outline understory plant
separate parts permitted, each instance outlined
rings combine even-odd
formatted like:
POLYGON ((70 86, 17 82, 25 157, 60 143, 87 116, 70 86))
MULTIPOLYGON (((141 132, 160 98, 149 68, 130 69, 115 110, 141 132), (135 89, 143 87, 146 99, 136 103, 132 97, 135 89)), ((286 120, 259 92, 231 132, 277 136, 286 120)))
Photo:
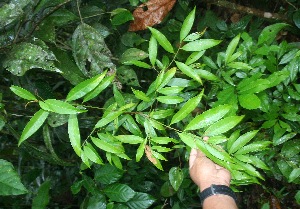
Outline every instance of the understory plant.
MULTIPOLYGON (((300 177, 299 116, 300 84, 298 84, 300 52, 296 44, 276 40, 277 34, 290 26, 283 23, 278 23, 265 27, 256 40, 245 31, 238 34, 228 42, 205 37, 206 31, 192 32, 196 13, 195 7, 182 22, 176 41, 172 41, 158 29, 149 26, 149 36, 140 48, 130 47, 120 55, 118 64, 114 64, 111 52, 105 43, 105 38, 99 27, 90 25, 81 20, 68 43, 74 59, 70 59, 68 53, 45 42, 41 36, 28 41, 15 44, 3 62, 4 68, 17 76, 22 76, 30 69, 43 69, 55 74, 60 74, 74 85, 58 97, 41 94, 16 83, 10 86, 10 90, 20 98, 26 108, 35 111, 27 123, 20 125, 24 127, 21 134, 15 133, 19 146, 30 149, 37 139, 43 142, 48 154, 43 157, 52 163, 66 167, 77 166, 78 172, 71 188, 72 195, 82 195, 81 208, 162 208, 167 206, 173 208, 192 208, 197 201, 196 187, 189 178, 187 161, 191 148, 199 149, 215 162, 229 170, 232 175, 232 187, 237 191, 243 191, 243 185, 260 184, 264 185, 264 180, 270 177, 293 184, 299 184, 300 177), (71 146, 77 156, 68 161, 57 155, 60 142, 71 146), (136 71, 149 71, 152 75, 143 82, 138 82, 136 71), (56 139, 58 129, 65 133, 62 142, 56 139), (67 68, 72 66, 78 70, 75 75, 67 68), (203 140, 204 135, 209 137, 208 141, 203 140)), ((0 176, 11 175, 18 181, 8 186, 12 191, 4 195, 22 194, 28 192, 20 182, 10 163, 2 159, 1 166, 5 166, 0 176)), ((38 207, 48 205, 38 202, 47 199, 50 187, 50 179, 42 182, 32 204, 38 207)), ((36 150, 36 155, 42 156, 43 154, 36 150)), ((69 14, 71 20, 77 19, 69 14)))

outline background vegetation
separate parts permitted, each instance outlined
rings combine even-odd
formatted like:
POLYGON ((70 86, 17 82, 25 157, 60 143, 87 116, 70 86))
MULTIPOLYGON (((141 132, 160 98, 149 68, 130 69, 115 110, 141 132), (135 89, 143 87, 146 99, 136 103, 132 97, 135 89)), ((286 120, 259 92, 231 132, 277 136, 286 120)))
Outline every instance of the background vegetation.
POLYGON ((300 4, 297 0, 273 1, 217 1, 167 0, 161 1, 117 0, 113 1, 99 0, 5 0, 0 3, 0 86, 0 208, 7 208, 155 208, 201 208, 196 187, 189 178, 188 167, 188 156, 191 147, 197 147, 207 154, 211 159, 230 170, 233 176, 232 185, 238 193, 240 208, 298 208, 300 203, 300 170, 299 111, 300 90, 299 77, 299 52, 300 4), (207 143, 202 141, 203 135, 211 137, 207 143))

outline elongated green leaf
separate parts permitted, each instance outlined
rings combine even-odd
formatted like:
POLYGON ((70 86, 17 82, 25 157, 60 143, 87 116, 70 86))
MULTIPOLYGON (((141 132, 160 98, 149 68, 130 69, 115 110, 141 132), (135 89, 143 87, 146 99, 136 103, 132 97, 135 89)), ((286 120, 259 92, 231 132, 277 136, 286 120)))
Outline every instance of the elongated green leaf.
POLYGON ((95 126, 95 128, 99 128, 104 126, 111 122, 121 115, 124 112, 122 111, 118 110, 120 111, 115 111, 111 112, 103 118, 99 120, 95 126))
POLYGON ((202 57, 205 52, 205 50, 204 50, 197 52, 193 52, 187 59, 185 63, 187 65, 189 65, 195 62, 201 58, 199 57, 202 57))
POLYGON ((51 182, 49 181, 45 181, 39 188, 37 195, 37 196, 34 197, 32 203, 32 209, 45 209, 48 204, 50 200, 49 191, 51 186, 51 182))
POLYGON ((266 149, 267 149, 267 147, 272 143, 269 141, 257 141, 243 147, 234 154, 236 155, 240 155, 247 154, 247 153, 260 151, 266 149))
POLYGON ((179 141, 175 139, 167 137, 152 137, 151 140, 151 142, 154 142, 158 144, 167 144, 172 142, 175 143, 179 143, 179 141))
POLYGON ((188 35, 193 25, 195 17, 195 12, 196 8, 194 8, 188 15, 184 21, 182 25, 182 27, 180 31, 180 42, 182 42, 184 38, 188 35))
POLYGON ((42 109, 47 111, 54 112, 60 114, 75 114, 85 112, 88 110, 79 109, 75 107, 70 104, 59 100, 53 99, 49 99, 47 100, 43 101, 45 102, 40 101, 39 104, 42 109))
POLYGON ((122 63, 124 63, 128 61, 138 60, 142 60, 146 58, 147 56, 148 58, 148 54, 144 51, 136 48, 130 48, 126 50, 121 56, 119 60, 122 63))
POLYGON ((10 88, 11 90, 12 91, 18 96, 24 99, 29 100, 37 100, 35 96, 31 93, 25 89, 21 88, 22 87, 12 85, 10 88))
POLYGON ((245 145, 257 134, 258 130, 253 130, 255 131, 251 131, 246 133, 241 136, 233 143, 231 147, 229 147, 229 152, 230 154, 235 152, 241 148, 245 145))
POLYGON ((91 78, 80 83, 70 90, 70 91, 67 96, 66 101, 70 101, 78 99, 84 96, 88 93, 95 89, 106 75, 106 71, 101 74, 95 76, 91 78))
POLYGON ((210 72, 205 70, 199 69, 196 70, 197 74, 201 77, 199 78, 203 78, 207 80, 216 81, 220 79, 217 77, 217 76, 210 72))
POLYGON ((181 185, 183 181, 184 177, 183 173, 181 169, 177 167, 172 167, 169 172, 169 180, 171 184, 175 191, 179 191, 178 190, 181 185))
POLYGON ((192 148, 196 148, 196 144, 195 141, 197 140, 194 136, 194 135, 188 133, 182 132, 183 133, 178 133, 179 136, 182 141, 188 146, 192 148))
POLYGON ((100 167, 101 168, 96 169, 95 174, 95 180, 103 184, 111 184, 116 182, 123 176, 124 172, 124 171, 119 169, 114 166, 109 164, 106 164, 100 167))
POLYGON ((123 143, 134 144, 138 144, 143 142, 144 140, 145 139, 139 136, 131 135, 119 135, 114 137, 119 140, 119 141, 123 143))
POLYGON ((227 64, 229 60, 230 60, 232 55, 236 48, 240 39, 240 34, 238 34, 229 44, 226 50, 225 55, 225 64, 227 64))
POLYGON ((251 109, 256 109, 260 107, 261 103, 260 99, 254 94, 242 94, 238 96, 239 102, 242 107, 246 109, 253 110, 251 109))
POLYGON ((293 133, 289 133, 281 137, 279 137, 273 138, 273 145, 276 146, 281 144, 291 139, 295 136, 296 136, 297 133, 291 132, 293 133))
POLYGON ((221 43, 221 40, 207 39, 199 39, 201 40, 196 40, 188 43, 184 45, 181 49, 185 51, 200 51, 205 50, 209 48, 213 47, 221 43))
POLYGON ((20 178, 18 174, 15 170, 12 164, 6 160, 0 159, 0 194, 1 196, 16 195, 26 194, 28 192, 27 190, 21 182, 20 178))
POLYGON ((188 66, 183 63, 176 61, 176 64, 179 69, 186 75, 191 78, 192 78, 197 81, 201 84, 202 84, 202 80, 201 79, 194 69, 188 66))
POLYGON ((147 69, 151 69, 152 67, 148 64, 145 62, 140 61, 136 60, 134 60, 130 61, 124 62, 125 65, 135 65, 135 66, 147 69))
POLYGON ((45 111, 41 109, 42 110, 40 110, 34 114, 34 115, 27 124, 24 129, 18 143, 18 145, 19 147, 21 143, 27 139, 33 134, 42 126, 44 122, 47 118, 49 114, 49 112, 45 111))
POLYGON ((137 150, 136 157, 136 162, 139 162, 143 155, 145 151, 145 146, 147 142, 147 138, 145 139, 144 140, 139 146, 137 150))
POLYGON ((165 36, 161 32, 156 29, 149 27, 148 27, 152 34, 158 42, 167 52, 174 53, 174 50, 171 44, 165 36))
POLYGON ((225 115, 229 112, 232 107, 233 106, 229 105, 225 104, 227 105, 221 105, 206 111, 200 115, 196 116, 187 126, 185 129, 186 130, 194 130, 206 127, 220 120, 225 115))
POLYGON ((204 88, 199 95, 194 97, 186 102, 182 107, 172 118, 170 125, 178 122, 182 120, 183 119, 195 109, 200 102, 202 98, 204 92, 204 88))
POLYGON ((230 162, 232 161, 231 158, 228 153, 227 154, 224 150, 218 149, 207 143, 204 143, 206 149, 210 154, 219 159, 223 161, 230 162))
POLYGON ((154 111, 150 113, 150 117, 154 119, 160 119, 165 118, 169 116, 173 115, 174 111, 174 109, 168 109, 164 110, 160 110, 154 111))
POLYGON ((120 154, 124 153, 124 149, 123 147, 115 146, 113 145, 115 144, 110 143, 98 138, 92 137, 91 138, 92 140, 95 145, 99 148, 107 152, 118 154, 120 154))
POLYGON ((162 88, 167 85, 174 76, 177 70, 176 67, 173 67, 164 74, 161 81, 157 86, 156 90, 158 90, 162 88))
POLYGON ((253 69, 249 64, 241 62, 229 62, 231 63, 227 63, 227 66, 234 69, 246 70, 250 70, 253 69))
POLYGON ((183 102, 185 100, 182 97, 178 96, 161 96, 157 97, 157 100, 162 103, 167 104, 175 104, 183 102))
POLYGON ((134 209, 146 209, 150 207, 155 201, 155 198, 154 198, 150 195, 146 193, 136 192, 133 198, 132 197, 129 201, 125 202, 127 203, 125 204, 129 206, 129 208, 134 209))
POLYGON ((81 142, 80 131, 79 129, 77 115, 73 114, 72 113, 69 117, 68 124, 68 132, 71 144, 75 152, 78 156, 81 156, 81 142))
POLYGON ((120 107, 125 105, 125 101, 123 96, 119 90, 118 89, 115 83, 113 86, 113 92, 115 100, 120 107))
POLYGON ((239 160, 243 162, 252 164, 253 165, 258 168, 266 170, 270 170, 266 164, 261 160, 258 157, 249 155, 235 155, 234 157, 239 160))
POLYGON ((292 182, 300 176, 300 168, 297 168, 293 169, 293 170, 290 174, 288 178, 288 182, 291 183, 292 182))
POLYGON ((105 89, 110 85, 113 80, 115 75, 114 75, 104 78, 96 88, 90 92, 84 97, 83 102, 86 102, 96 97, 97 96, 105 89))
POLYGON ((228 131, 237 125, 244 117, 245 116, 229 116, 217 122, 209 127, 208 128, 205 132, 204 135, 207 136, 211 136, 218 135, 224 133, 228 131))
POLYGON ((135 193, 135 191, 133 190, 128 186, 124 184, 121 184, 118 183, 107 186, 104 190, 104 193, 109 197, 111 201, 122 202, 126 202, 130 200, 130 199, 134 197, 135 193))
POLYGON ((258 43, 259 45, 263 43, 270 45, 275 39, 278 32, 284 28, 288 26, 288 24, 282 23, 277 23, 272 25, 271 25, 264 28, 260 34, 258 38, 258 43))
POLYGON ((84 147, 83 146, 83 151, 86 157, 93 162, 99 164, 103 164, 103 161, 97 152, 94 148, 90 143, 86 143, 84 147))
POLYGON ((146 102, 150 102, 151 100, 144 92, 137 90, 136 90, 132 88, 132 91, 137 98, 142 100, 146 102))
POLYGON ((184 88, 185 87, 172 86, 170 87, 165 87, 158 90, 159 93, 166 95, 175 95, 181 92, 184 88))
POLYGON ((157 56, 157 49, 158 51, 157 41, 154 37, 153 35, 152 35, 149 42, 149 46, 148 50, 150 62, 152 65, 153 66, 155 65, 157 56))

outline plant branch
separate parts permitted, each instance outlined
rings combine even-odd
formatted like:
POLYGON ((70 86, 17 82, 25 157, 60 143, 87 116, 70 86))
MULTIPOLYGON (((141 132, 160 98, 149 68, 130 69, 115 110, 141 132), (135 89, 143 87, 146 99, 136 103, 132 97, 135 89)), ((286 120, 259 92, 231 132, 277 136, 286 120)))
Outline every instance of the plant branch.
POLYGON ((240 12, 243 13, 251 14, 252 15, 269 19, 273 19, 282 21, 290 23, 290 22, 286 16, 277 13, 273 13, 259 10, 259 9, 248 7, 233 3, 223 0, 202 0, 205 2, 209 4, 213 4, 217 6, 240 12))

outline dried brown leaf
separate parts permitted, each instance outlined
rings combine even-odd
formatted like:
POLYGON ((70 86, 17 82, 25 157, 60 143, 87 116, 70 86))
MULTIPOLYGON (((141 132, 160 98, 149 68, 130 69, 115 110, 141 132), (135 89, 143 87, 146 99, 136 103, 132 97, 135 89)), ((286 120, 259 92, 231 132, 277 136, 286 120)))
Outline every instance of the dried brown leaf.
POLYGON ((145 147, 145 151, 146 155, 150 162, 151 161, 154 165, 157 164, 157 161, 155 157, 153 157, 152 152, 152 150, 150 146, 146 145, 145 147))
POLYGON ((137 31, 146 29, 148 26, 152 26, 160 23, 173 7, 176 2, 176 0, 149 0, 149 1, 137 7, 133 13, 134 19, 134 20, 130 25, 128 30, 131 31, 137 31))

